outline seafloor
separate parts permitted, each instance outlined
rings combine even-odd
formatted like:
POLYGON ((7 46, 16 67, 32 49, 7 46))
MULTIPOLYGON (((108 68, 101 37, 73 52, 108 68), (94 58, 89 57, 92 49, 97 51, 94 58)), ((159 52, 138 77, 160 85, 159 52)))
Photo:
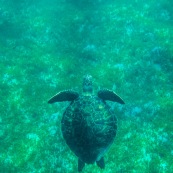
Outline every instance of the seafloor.
POLYGON ((173 12, 173 0, 147 0, 143 1, 137 0, 104 0, 42 0, 38 1, 32 0, 0 0, 0 173, 77 173, 77 159, 65 143, 61 133, 60 127, 62 115, 68 103, 60 103, 51 105, 46 104, 49 98, 60 90, 71 89, 82 92, 82 79, 85 74, 91 74, 94 79, 95 92, 101 88, 107 88, 116 91, 124 100, 126 104, 122 106, 115 103, 108 103, 117 114, 118 122, 118 132, 115 142, 105 156, 106 167, 103 171, 95 165, 86 165, 83 172, 90 173, 173 173, 173 167, 173 12))

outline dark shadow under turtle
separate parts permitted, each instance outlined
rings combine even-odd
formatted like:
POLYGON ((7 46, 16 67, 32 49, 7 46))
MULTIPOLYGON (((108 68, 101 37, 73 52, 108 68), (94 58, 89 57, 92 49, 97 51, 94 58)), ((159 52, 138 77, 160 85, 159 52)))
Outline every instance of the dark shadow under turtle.
POLYGON ((93 95, 92 78, 90 75, 86 75, 83 80, 83 91, 82 95, 79 95, 78 92, 70 90, 62 91, 58 93, 49 100, 48 103, 52 103, 65 101, 69 101, 71 102, 65 111, 62 118, 61 125, 62 134, 66 142, 69 147, 75 154, 78 158, 78 172, 82 171, 82 170, 85 165, 85 163, 90 164, 96 163, 101 169, 105 168, 104 155, 109 148, 113 142, 116 135, 117 127, 117 120, 115 114, 106 103, 106 100, 117 102, 124 105, 124 101, 114 92, 107 89, 103 89, 98 91, 97 95, 93 95))

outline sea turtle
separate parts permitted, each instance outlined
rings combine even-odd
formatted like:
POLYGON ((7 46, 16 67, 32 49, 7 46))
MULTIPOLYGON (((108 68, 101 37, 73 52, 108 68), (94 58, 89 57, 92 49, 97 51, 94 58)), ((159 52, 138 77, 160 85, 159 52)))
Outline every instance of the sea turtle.
POLYGON ((49 100, 48 103, 52 103, 66 101, 70 101, 70 105, 66 109, 64 113, 62 118, 61 125, 62 134, 66 142, 69 147, 75 154, 78 158, 78 172, 82 171, 82 170, 85 165, 85 163, 90 164, 96 163, 101 169, 105 168, 104 158, 103 157, 106 152, 113 142, 116 135, 117 127, 117 120, 114 112, 110 109, 109 105, 105 101, 107 100, 120 103, 120 104, 124 104, 124 101, 114 92, 107 89, 103 89, 98 91, 97 95, 93 94, 92 80, 92 76, 86 75, 83 80, 83 92, 80 96, 77 91, 69 90, 62 91, 58 93, 49 100))

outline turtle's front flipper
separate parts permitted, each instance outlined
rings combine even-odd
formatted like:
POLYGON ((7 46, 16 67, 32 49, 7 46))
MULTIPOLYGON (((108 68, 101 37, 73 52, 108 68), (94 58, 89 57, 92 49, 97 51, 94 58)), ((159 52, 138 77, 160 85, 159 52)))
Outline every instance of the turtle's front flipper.
POLYGON ((85 165, 85 163, 79 159, 78 160, 78 172, 81 172, 83 169, 85 165))
POLYGON ((121 97, 120 97, 114 92, 107 89, 103 89, 103 90, 98 91, 98 97, 104 100, 107 100, 117 102, 121 104, 125 104, 125 103, 122 99, 121 97))
POLYGON ((72 101, 79 97, 79 94, 77 92, 70 90, 65 90, 67 91, 62 91, 58 93, 49 100, 48 103, 62 102, 65 101, 72 101))
POLYGON ((105 164, 103 156, 99 161, 96 161, 97 165, 102 169, 106 168, 105 167, 105 164))

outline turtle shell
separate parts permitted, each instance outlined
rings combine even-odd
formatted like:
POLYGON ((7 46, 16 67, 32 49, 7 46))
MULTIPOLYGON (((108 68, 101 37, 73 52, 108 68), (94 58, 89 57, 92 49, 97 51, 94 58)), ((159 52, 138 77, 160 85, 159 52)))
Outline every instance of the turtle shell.
POLYGON ((87 96, 81 95, 76 100, 72 101, 65 111, 63 115, 62 122, 62 133, 65 140, 67 144, 74 153, 78 157, 84 162, 89 164, 93 164, 94 162, 99 160, 104 154, 112 143, 116 135, 117 127, 117 120, 114 113, 106 103, 105 101, 96 96, 91 95, 87 96))

